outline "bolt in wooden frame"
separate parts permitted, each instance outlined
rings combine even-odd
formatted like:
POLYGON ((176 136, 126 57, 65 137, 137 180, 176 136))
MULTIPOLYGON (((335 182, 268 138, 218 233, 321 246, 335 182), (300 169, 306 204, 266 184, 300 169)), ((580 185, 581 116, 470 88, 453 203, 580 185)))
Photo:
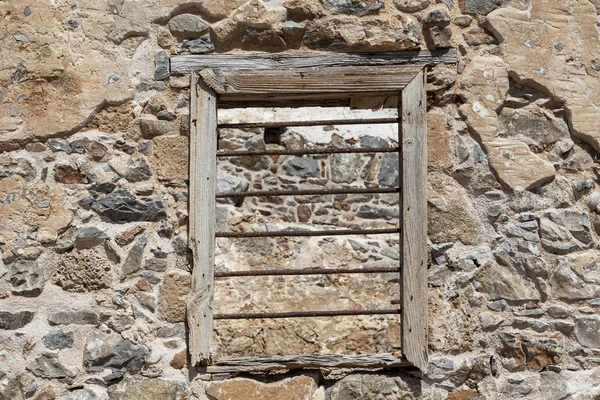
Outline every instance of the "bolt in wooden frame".
MULTIPOLYGON (((259 371, 263 370, 326 367, 362 368, 393 367, 413 365, 425 372, 427 365, 427 231, 426 176, 427 172, 426 127, 426 65, 439 62, 452 62, 453 58, 445 54, 443 61, 436 60, 436 56, 427 53, 416 57, 420 65, 305 67, 293 68, 294 59, 281 56, 276 60, 265 56, 255 69, 235 69, 237 64, 247 67, 257 56, 228 56, 223 59, 222 68, 202 69, 202 64, 196 57, 189 69, 201 69, 199 76, 191 72, 191 120, 189 210, 189 245, 193 255, 193 288, 188 303, 189 348, 192 365, 205 366, 207 372, 259 371), (328 104, 346 104, 366 96, 386 97, 398 95, 400 148, 399 167, 401 191, 400 219, 401 273, 401 354, 377 354, 356 356, 334 355, 319 355, 242 357, 212 360, 211 347, 213 331, 214 253, 217 140, 217 106, 230 107, 268 105, 283 107, 328 104), (284 57, 285 69, 263 69, 274 62, 281 63, 284 57), (232 58, 239 57, 238 64, 232 58)), ((344 55, 340 55, 340 59, 330 65, 343 65, 344 55)), ((212 67, 219 56, 214 55, 209 57, 212 67)), ((181 70, 182 60, 174 59, 181 70)))

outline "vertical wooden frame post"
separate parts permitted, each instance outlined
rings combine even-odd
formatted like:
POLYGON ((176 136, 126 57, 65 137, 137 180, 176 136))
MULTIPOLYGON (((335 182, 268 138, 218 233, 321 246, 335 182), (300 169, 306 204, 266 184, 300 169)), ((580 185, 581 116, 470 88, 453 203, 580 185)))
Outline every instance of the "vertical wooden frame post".
POLYGON ((189 333, 189 350, 192 365, 206 365, 210 362, 213 327, 214 263, 215 203, 217 176, 216 169, 217 133, 217 100, 216 93, 206 85, 202 79, 198 79, 196 73, 191 73, 191 88, 189 186, 189 244, 193 257, 192 292, 188 299, 187 310, 189 333))
POLYGON ((401 119, 399 132, 400 136, 401 154, 399 161, 401 192, 401 239, 402 285, 401 289, 402 319, 401 323, 402 341, 402 352, 407 360, 422 371, 426 371, 428 361, 427 316, 428 305, 427 284, 427 268, 428 261, 426 244, 427 240, 427 154, 426 97, 426 72, 422 70, 406 85, 401 94, 401 105, 399 111, 401 119))

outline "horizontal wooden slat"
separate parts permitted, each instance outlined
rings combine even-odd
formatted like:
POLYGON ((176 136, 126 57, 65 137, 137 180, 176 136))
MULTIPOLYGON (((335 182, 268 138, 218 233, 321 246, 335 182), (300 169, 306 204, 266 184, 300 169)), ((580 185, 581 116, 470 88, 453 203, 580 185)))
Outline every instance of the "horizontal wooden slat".
POLYGON ((313 275, 359 274, 384 273, 397 273, 401 272, 401 267, 366 267, 364 268, 318 268, 290 269, 284 269, 252 270, 215 272, 215 278, 244 277, 267 276, 290 276, 313 275))
POLYGON ((400 152, 400 147, 383 147, 379 148, 371 147, 363 147, 361 148, 314 148, 302 149, 280 150, 262 150, 256 151, 234 150, 225 150, 217 151, 217 157, 224 158, 222 157, 255 156, 271 156, 294 155, 298 156, 305 155, 343 154, 377 153, 385 153, 400 152))
POLYGON ((240 357, 219 359, 212 365, 205 368, 207 373, 257 372, 281 369, 289 370, 307 368, 362 368, 405 367, 411 365, 403 358, 397 357, 393 354, 373 354, 369 355, 312 355, 278 356, 240 357))
POLYGON ((362 125, 385 124, 395 124, 399 122, 399 118, 384 118, 362 119, 348 118, 346 119, 324 120, 287 121, 277 121, 255 122, 222 123, 218 124, 217 129, 232 128, 242 129, 249 128, 271 128, 294 127, 309 127, 318 126, 341 125, 362 125))
POLYGON ((223 314, 214 314, 214 320, 223 320, 240 319, 244 320, 251 319, 274 319, 297 318, 324 317, 347 316, 387 315, 401 313, 400 309, 384 309, 380 310, 343 310, 321 311, 301 311, 279 312, 249 313, 223 314))
POLYGON ((215 237, 232 238, 268 237, 302 237, 325 236, 341 236, 377 234, 391 234, 400 233, 400 229, 396 228, 390 229, 344 229, 322 230, 295 230, 291 231, 287 230, 259 232, 216 232, 215 237))
POLYGON ((258 191, 236 192, 225 192, 216 194, 216 198, 235 198, 256 197, 299 196, 332 195, 370 194, 383 194, 400 193, 400 188, 343 188, 341 189, 326 189, 304 190, 270 190, 258 191))
POLYGON ((456 49, 446 49, 431 51, 416 51, 369 53, 320 53, 298 54, 220 54, 198 55, 184 55, 171 57, 171 74, 176 75, 187 74, 193 71, 214 68, 247 69, 304 68, 346 66, 382 66, 405 65, 422 65, 453 64, 457 63, 456 54, 456 49))
POLYGON ((392 95, 401 91, 414 77, 423 68, 414 66, 394 66, 390 67, 335 67, 323 69, 310 69, 302 72, 296 69, 258 70, 238 70, 206 69, 200 72, 204 82, 219 94, 219 100, 266 99, 310 99, 320 97, 326 98, 335 93, 347 97, 358 94, 371 95, 392 95))

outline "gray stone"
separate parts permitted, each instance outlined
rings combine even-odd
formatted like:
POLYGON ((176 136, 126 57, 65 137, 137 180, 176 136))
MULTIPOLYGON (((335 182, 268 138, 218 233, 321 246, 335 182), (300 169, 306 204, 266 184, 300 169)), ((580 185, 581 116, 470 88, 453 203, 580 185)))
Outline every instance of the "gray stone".
POLYGON ((292 175, 304 177, 320 177, 320 172, 319 165, 318 161, 312 158, 308 157, 293 157, 285 162, 283 167, 288 175, 292 175))
POLYGON ((122 223, 136 221, 157 221, 166 217, 166 211, 162 199, 158 198, 145 198, 138 200, 125 189, 117 189, 92 204, 91 208, 99 214, 108 218, 114 222, 122 223))
POLYGON ((135 294, 141 306, 152 312, 154 312, 156 308, 156 297, 152 294, 145 292, 139 292, 135 294))
POLYGON ((390 145, 388 141, 382 138, 378 137, 370 136, 366 136, 361 139, 359 145, 360 143, 360 147, 371 148, 385 148, 390 147, 390 145))
POLYGON ((145 156, 140 156, 138 157, 131 157, 128 161, 126 168, 126 172, 125 177, 128 181, 133 182, 139 182, 148 180, 151 176, 151 172, 150 167, 147 162, 145 156))
POLYGON ((566 308, 561 306, 555 305, 551 305, 553 306, 548 307, 546 311, 548 315, 554 318, 566 318, 573 314, 573 313, 566 308))
POLYGON ((70 348, 74 345, 74 336, 73 332, 68 332, 58 331, 56 332, 52 332, 46 335, 42 339, 43 343, 48 349, 55 350, 70 348))
POLYGON ((137 345, 130 341, 123 339, 119 334, 110 334, 99 331, 94 331, 87 336, 84 350, 83 365, 88 372, 100 372, 107 368, 128 372, 132 374, 138 373, 141 369, 149 353, 148 349, 142 345, 137 345))
POLYGON ((380 219, 389 220, 399 217, 399 210, 396 208, 388 208, 367 204, 363 204, 359 209, 357 213, 357 217, 368 219, 380 219))
POLYGON ((128 255, 123 264, 121 269, 121 273, 120 277, 121 281, 125 280, 129 275, 139 270, 141 267, 143 260, 143 255, 145 246, 146 246, 148 237, 145 232, 135 243, 131 248, 128 255))
POLYGON ((546 331, 550 329, 550 325, 546 321, 538 319, 528 318, 515 318, 513 321, 513 326, 518 329, 523 330, 529 329, 538 332, 542 332, 546 331))
POLYGON ((421 385, 418 379, 406 374, 400 373, 395 376, 389 376, 372 374, 366 375, 349 375, 337 382, 327 390, 328 399, 333 400, 360 400, 375 399, 398 400, 416 400, 422 398, 421 385))
POLYGON ((322 0, 324 6, 333 14, 341 14, 361 16, 369 14, 374 14, 379 12, 385 10, 385 2, 382 0, 322 0))
POLYGON ((195 15, 191 14, 181 14, 171 18, 168 24, 171 32, 177 35, 196 36, 203 33, 209 29, 209 25, 205 22, 199 17, 195 15))
POLYGON ((35 359, 27 368, 30 371, 36 376, 42 378, 53 379, 57 379, 70 377, 74 377, 76 375, 70 371, 64 366, 55 358, 43 355, 35 359))
MULTIPOLYGON (((266 156, 248 156, 246 157, 234 157, 230 162, 235 165, 254 171, 259 171, 264 170, 268 168, 270 163, 270 158, 266 156)), ((264 139, 260 136, 254 136, 247 140, 244 145, 248 151, 259 151, 266 150, 264 139)))
POLYGON ((180 51, 188 51, 192 54, 203 54, 211 52, 215 50, 215 47, 212 41, 210 34, 206 34, 196 39, 184 39, 180 47, 180 51))
POLYGON ((0 278, 4 277, 9 271, 4 262, 1 256, 0 259, 0 278))
MULTIPOLYGON (((223 171, 219 170, 217 172, 217 192, 221 193, 224 192, 243 192, 247 191, 249 186, 249 182, 244 179, 237 176, 231 175, 223 171)), ((241 204, 244 199, 225 198, 221 198, 216 200, 221 203, 237 204, 241 204)))
POLYGON ((378 181, 380 186, 390 186, 394 187, 398 186, 399 182, 398 167, 399 169, 399 161, 398 154, 394 153, 386 153, 382 158, 378 175, 378 181))
POLYGON ((74 324, 79 325, 95 325, 99 323, 99 316, 95 312, 88 310, 80 310, 76 311, 59 311, 50 315, 48 318, 48 322, 51 326, 62 325, 74 324))
POLYGON ((487 14, 500 7, 507 1, 505 0, 466 0, 465 11, 466 13, 487 15, 487 14))
POLYGON ((465 28, 469 26, 470 26, 471 22, 472 22, 473 18, 467 15, 461 15, 454 18, 454 23, 459 26, 465 28))
POLYGON ((550 278, 550 284, 552 289, 552 293, 555 298, 567 300, 579 300, 592 299, 600 296, 600 286, 594 277, 597 275, 596 265, 593 257, 588 260, 589 264, 586 265, 586 257, 582 256, 574 256, 560 257, 556 268, 550 278), (594 268, 586 271, 586 267, 594 268))
POLYGON ((54 152, 64 152, 68 154, 72 154, 72 148, 69 143, 65 140, 59 139, 49 139, 47 142, 47 146, 54 152))
POLYGON ((500 129, 504 137, 513 138, 520 140, 535 148, 540 150, 560 140, 569 138, 569 129, 566 122, 562 119, 558 118, 549 118, 548 113, 544 113, 542 108, 536 105, 532 105, 522 108, 514 108, 504 107, 500 115, 500 129))
POLYGON ((576 318, 575 323, 575 336, 580 344, 585 347, 592 348, 600 348, 600 316, 592 316, 588 317, 580 317, 576 318))
POLYGON ((155 67, 154 80, 161 81, 165 79, 170 76, 170 55, 164 50, 155 53, 155 67))
POLYGON ((528 317, 537 317, 541 316, 545 314, 544 310, 540 308, 532 308, 534 309, 529 309, 513 310, 513 314, 517 316, 528 317))
POLYGON ((187 382, 183 380, 152 379, 141 377, 127 377, 117 385, 112 385, 109 389, 109 400, 180 400, 192 398, 191 390, 187 382))
POLYGON ((152 270, 150 271, 162 272, 166 271, 167 267, 167 261, 163 259, 152 258, 147 260, 146 259, 145 268, 145 269, 152 270))
POLYGON ((428 7, 430 3, 430 0, 393 0, 393 4, 399 11, 406 12, 415 12, 420 11, 428 7))
POLYGON ((88 249, 104 243, 108 239, 110 238, 108 234, 101 230, 93 226, 89 226, 78 229, 75 234, 75 247, 78 249, 88 249))
POLYGON ((34 179, 36 175, 36 170, 31 161, 27 160, 23 158, 14 158, 6 156, 0 156, 0 179, 15 175, 18 175, 22 177, 27 181, 30 181, 34 179))
POLYGON ((78 389, 80 390, 75 390, 69 393, 58 398, 58 400, 96 400, 100 398, 91 390, 87 389, 78 389))
POLYGON ((140 132, 145 139, 151 139, 155 137, 169 133, 171 130, 173 125, 172 122, 164 120, 159 120, 144 118, 139 119, 140 132))
POLYGON ((567 387, 567 383, 564 378, 559 374, 555 372, 548 371, 544 371, 539 375, 541 376, 540 389, 542 396, 543 400, 562 400, 567 397, 569 393, 567 387))
POLYGON ((485 311, 479 314, 479 319, 481 328, 485 330, 493 330, 499 327, 505 320, 503 317, 496 313, 492 313, 487 311, 485 311))
POLYGON ((595 184, 593 181, 589 180, 582 180, 584 181, 579 181, 577 184, 577 190, 579 191, 583 191, 593 189, 595 188, 595 184))
POLYGON ((488 308, 494 311, 501 311, 505 310, 508 305, 506 301, 504 300, 498 300, 488 303, 488 308))
POLYGON ((593 245, 594 241, 591 231, 590 218, 588 213, 584 213, 574 210, 556 210, 545 213, 540 219, 540 228, 543 247, 549 252, 557 254, 564 254, 575 251, 589 248, 593 245))
POLYGON ((21 262, 16 262, 11 265, 11 271, 10 282, 12 286, 12 292, 17 295, 30 296, 37 296, 42 292, 45 280, 44 275, 44 269, 39 265, 37 261, 19 261, 21 262))
POLYGON ((488 295, 489 300, 497 300, 501 299, 514 301, 535 300, 540 300, 540 295, 534 284, 522 275, 519 275, 513 267, 500 265, 493 262, 479 270, 475 278, 480 285, 479 290, 488 295))
POLYGON ((115 331, 120 333, 130 329, 136 321, 132 316, 124 314, 119 314, 110 318, 108 322, 108 326, 115 331))
POLYGON ((439 25, 444 26, 449 24, 451 20, 449 12, 446 8, 439 8, 433 10, 428 13, 424 19, 424 23, 430 25, 439 25))
MULTIPOLYGON (((169 110, 162 110, 156 113, 156 117, 160 120, 172 121, 176 119, 177 115, 173 112, 169 110)), ((189 125, 186 130, 189 131, 189 125)))
POLYGON ((362 155, 358 154, 334 154, 331 158, 331 178, 334 183, 351 183, 358 179, 359 175, 364 159, 362 155))
POLYGON ((159 338, 170 338, 177 337, 184 338, 186 334, 185 323, 177 323, 172 325, 162 326, 156 330, 156 336, 159 338))
POLYGON ((13 312, 5 311, 0 311, 0 330, 14 330, 19 329, 25 326, 30 323, 33 319, 35 313, 31 311, 17 311, 13 312))

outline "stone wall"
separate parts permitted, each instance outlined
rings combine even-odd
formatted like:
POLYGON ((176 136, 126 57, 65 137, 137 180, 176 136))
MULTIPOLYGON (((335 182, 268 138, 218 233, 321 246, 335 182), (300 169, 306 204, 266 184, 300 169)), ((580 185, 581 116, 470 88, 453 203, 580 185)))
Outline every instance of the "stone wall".
MULTIPOLYGON (((598 241, 600 231, 597 153, 600 149, 600 49, 597 0, 205 0, 87 1, 0 0, 1 27, 0 111, 0 399, 70 400, 265 399, 341 400, 364 399, 597 399, 600 395, 600 283, 598 241), (391 51, 453 47, 460 49, 458 66, 439 66, 428 72, 429 177, 429 371, 424 375, 408 371, 311 371, 245 376, 197 374, 186 365, 185 303, 191 280, 187 250, 187 164, 189 125, 189 78, 170 76, 169 57, 174 54, 220 52, 391 51)), ((397 351, 399 329, 392 318, 372 317, 216 324, 216 353, 225 355, 397 351)), ((397 292, 393 274, 380 276, 218 281, 215 306, 222 312, 277 310, 294 306, 386 307, 397 292)), ((228 230, 300 228, 307 223, 331 227, 396 227, 397 196, 383 195, 245 200, 218 204, 217 226, 228 230)), ((393 156, 369 156, 250 158, 220 162, 220 190, 316 188, 334 184, 361 187, 394 186, 393 156)), ((263 268, 267 262, 283 267, 391 265, 398 259, 397 239, 385 236, 368 238, 218 241, 216 269, 263 268)), ((394 146, 394 132, 326 127, 320 130, 226 131, 220 133, 220 148, 307 148, 323 146, 394 146)))

